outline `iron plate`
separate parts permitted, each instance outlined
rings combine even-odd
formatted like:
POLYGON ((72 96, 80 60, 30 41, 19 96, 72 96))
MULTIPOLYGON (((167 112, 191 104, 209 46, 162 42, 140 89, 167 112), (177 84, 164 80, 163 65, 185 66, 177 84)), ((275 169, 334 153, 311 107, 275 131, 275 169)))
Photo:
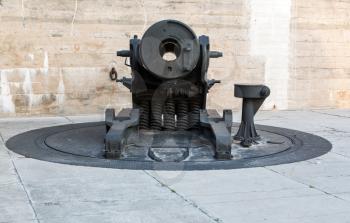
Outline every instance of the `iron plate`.
MULTIPOLYGON (((105 128, 104 122, 95 122, 57 126, 33 130, 15 136, 6 141, 6 146, 11 150, 26 157, 52 162, 75 165, 111 168, 124 169, 155 170, 195 170, 228 169, 257 167, 302 161, 320 156, 331 150, 332 144, 325 139, 315 135, 295 130, 261 125, 256 125, 256 129, 262 137, 260 143, 249 148, 242 148, 238 142, 232 141, 232 160, 217 160, 213 158, 212 144, 199 132, 160 132, 144 131, 132 132, 126 140, 123 155, 120 160, 105 159, 103 155, 105 128)), ((236 132, 238 124, 234 123, 232 133, 236 132)))

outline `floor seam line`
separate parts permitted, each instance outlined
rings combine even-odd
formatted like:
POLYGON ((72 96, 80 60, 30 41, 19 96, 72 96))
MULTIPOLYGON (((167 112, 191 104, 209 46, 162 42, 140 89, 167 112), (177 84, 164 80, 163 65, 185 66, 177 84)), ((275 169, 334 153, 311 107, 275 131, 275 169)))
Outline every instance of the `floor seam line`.
POLYGON ((67 122, 73 123, 75 122, 66 116, 61 116, 64 118, 67 120, 69 121, 67 122))
POLYGON ((24 185, 24 184, 21 177, 13 160, 10 153, 8 151, 9 157, 10 155, 11 162, 14 168, 14 170, 21 186, 23 189, 29 202, 29 204, 34 214, 35 219, 37 223, 40 223, 40 221, 38 217, 37 213, 34 207, 32 200, 31 200, 28 192, 25 186, 24 185))
POLYGON ((316 110, 309 110, 312 112, 320 114, 332 116, 336 117, 349 118, 350 118, 350 117, 341 115, 332 114, 324 112, 314 111, 316 110))
POLYGON ((5 144, 5 141, 3 136, 1 132, 0 133, 0 137, 2 142, 5 144))
POLYGON ((312 185, 309 185, 307 184, 294 179, 282 174, 277 171, 274 170, 267 167, 263 167, 266 169, 281 176, 282 176, 295 182, 303 185, 308 187, 308 188, 316 190, 323 193, 327 195, 335 198, 346 202, 349 203, 349 201, 337 196, 333 194, 316 187, 312 185))
POLYGON ((166 188, 172 193, 173 193, 177 196, 182 200, 191 206, 198 210, 203 214, 208 217, 208 218, 214 222, 219 223, 223 223, 223 221, 219 218, 217 218, 211 215, 204 210, 200 207, 193 201, 184 197, 184 196, 180 194, 171 188, 170 187, 170 186, 162 182, 158 179, 145 170, 143 170, 144 173, 153 179, 157 182, 162 186, 166 188))
POLYGON ((350 156, 342 154, 337 152, 331 151, 333 153, 348 159, 350 159, 350 156))

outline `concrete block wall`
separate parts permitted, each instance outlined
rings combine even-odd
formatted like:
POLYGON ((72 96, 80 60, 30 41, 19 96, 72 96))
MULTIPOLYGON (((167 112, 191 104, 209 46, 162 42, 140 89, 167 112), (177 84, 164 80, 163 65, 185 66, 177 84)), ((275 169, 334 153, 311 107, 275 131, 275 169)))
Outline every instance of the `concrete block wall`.
POLYGON ((350 107, 348 56, 350 44, 346 39, 350 32, 346 25, 349 18, 348 7, 350 3, 332 0, 311 0, 314 4, 299 0, 221 0, 193 0, 189 1, 171 0, 55 0, 51 1, 39 0, 0 0, 0 115, 76 114, 87 113, 102 113, 106 107, 122 108, 131 106, 131 98, 127 89, 109 80, 108 73, 111 67, 115 66, 119 74, 128 76, 130 72, 124 65, 124 60, 115 56, 115 50, 128 48, 129 38, 136 34, 141 36, 148 26, 159 20, 166 19, 178 19, 190 25, 198 35, 204 34, 210 36, 212 49, 224 52, 224 58, 210 60, 209 78, 222 79, 222 84, 215 86, 211 91, 208 98, 208 107, 221 109, 225 108, 240 109, 240 100, 233 98, 233 84, 238 82, 257 83, 264 83, 270 86, 272 93, 264 105, 264 109, 295 109, 329 107, 350 107))

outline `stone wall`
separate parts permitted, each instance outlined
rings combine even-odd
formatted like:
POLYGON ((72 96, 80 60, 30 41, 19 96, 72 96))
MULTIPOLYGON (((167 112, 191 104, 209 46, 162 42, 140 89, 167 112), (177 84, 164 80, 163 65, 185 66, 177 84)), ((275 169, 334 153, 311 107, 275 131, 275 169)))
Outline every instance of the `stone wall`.
POLYGON ((292 7, 291 36, 290 57, 290 77, 288 93, 288 107, 292 109, 295 108, 321 108, 325 107, 338 108, 350 108, 350 7, 350 0, 294 0, 292 7))
POLYGON ((350 96, 349 55, 350 44, 347 38, 350 32, 348 23, 349 19, 350 2, 330 0, 311 1, 291 0, 205 0, 193 0, 187 1, 175 0, 116 0, 56 0, 52 1, 40 0, 0 0, 0 115, 70 114, 91 113, 99 113, 108 107, 121 108, 131 106, 131 98, 127 89, 109 80, 108 73, 112 66, 116 67, 120 75, 128 76, 130 72, 124 65, 124 60, 115 56, 115 50, 128 48, 129 38, 136 34, 141 36, 148 26, 159 20, 166 19, 178 19, 190 25, 198 35, 204 34, 210 36, 212 50, 223 51, 225 57, 211 60, 209 78, 222 79, 222 83, 213 87, 208 98, 208 106, 212 108, 240 108, 240 100, 233 98, 233 84, 238 82, 265 83, 271 87, 272 94, 263 107, 267 109, 283 109, 333 107, 350 108, 350 96))

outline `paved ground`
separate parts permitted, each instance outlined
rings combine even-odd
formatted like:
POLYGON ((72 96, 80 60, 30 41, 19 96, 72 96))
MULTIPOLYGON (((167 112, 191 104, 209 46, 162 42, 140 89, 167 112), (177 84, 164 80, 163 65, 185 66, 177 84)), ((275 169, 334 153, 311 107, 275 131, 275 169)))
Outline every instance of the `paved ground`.
POLYGON ((174 222, 203 223, 207 222, 250 223, 271 222, 284 223, 299 222, 306 223, 313 222, 317 223, 326 222, 337 223, 350 222, 350 110, 317 110, 307 111, 259 112, 256 123, 292 128, 305 131, 323 136, 333 143, 333 151, 319 158, 297 163, 260 168, 214 171, 171 172, 137 171, 82 167, 50 163, 26 158, 8 151, 3 143, 14 134, 32 129, 53 125, 100 120, 103 116, 29 118, 18 118, 0 119, 0 131, 2 138, 0 150, 0 222, 55 222, 59 223, 82 222, 86 223, 125 222, 135 223, 174 222))

